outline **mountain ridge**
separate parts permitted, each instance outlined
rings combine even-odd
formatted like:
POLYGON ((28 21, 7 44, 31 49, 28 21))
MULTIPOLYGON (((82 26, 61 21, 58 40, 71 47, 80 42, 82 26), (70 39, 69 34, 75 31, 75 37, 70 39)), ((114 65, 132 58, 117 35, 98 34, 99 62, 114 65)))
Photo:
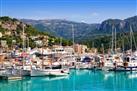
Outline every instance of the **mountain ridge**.
POLYGON ((134 27, 133 28, 133 31, 137 31, 137 16, 132 16, 134 17, 130 17, 122 20, 120 19, 110 19, 104 20, 102 23, 98 24, 100 23, 94 24, 89 24, 81 22, 68 21, 68 20, 57 19, 37 20, 30 20, 24 19, 20 20, 26 23, 28 23, 32 25, 36 28, 41 31, 45 31, 56 36, 61 37, 68 39, 72 39, 72 31, 71 26, 74 25, 75 39, 77 41, 79 41, 83 39, 88 39, 89 37, 91 38, 102 35, 106 35, 111 34, 113 25, 116 29, 118 33, 121 32, 129 32, 130 30, 130 26, 134 27))

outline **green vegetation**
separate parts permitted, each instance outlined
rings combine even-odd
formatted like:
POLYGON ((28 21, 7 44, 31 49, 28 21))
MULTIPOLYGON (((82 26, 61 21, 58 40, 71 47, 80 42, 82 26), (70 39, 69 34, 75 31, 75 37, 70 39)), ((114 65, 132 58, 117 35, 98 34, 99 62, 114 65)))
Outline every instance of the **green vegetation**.
MULTIPOLYGON (((23 23, 18 20, 14 18, 13 19, 9 17, 5 16, 7 17, 0 17, 0 23, 1 21, 0 27, 0 31, 3 35, 1 39, 2 40, 6 40, 8 45, 8 47, 12 47, 14 45, 19 45, 17 46, 22 47, 22 43, 23 39, 21 36, 23 35, 23 23), (12 30, 8 29, 2 27, 2 25, 3 25, 10 28, 11 26, 15 27, 16 30, 12 30), (10 32, 10 34, 6 34, 6 32, 10 32), (16 43, 13 43, 13 41, 14 39, 16 43), (10 27, 8 26, 9 24, 10 26, 10 27), (15 25, 17 26, 12 26, 15 25)), ((48 46, 52 46, 54 44, 59 44, 60 42, 60 38, 58 38, 49 34, 46 32, 39 31, 35 28, 30 25, 26 24, 24 24, 25 26, 24 28, 25 32, 24 30, 25 35, 27 38, 25 39, 26 43, 24 44, 27 44, 28 43, 28 39, 29 39, 29 46, 32 47, 36 47, 36 45, 35 40, 42 40, 44 43, 44 40, 48 40, 48 46), (37 37, 36 39, 32 39, 31 37, 34 37, 32 36, 37 37), (48 39, 44 39, 47 35, 48 39)), ((64 39, 62 39, 62 45, 71 45, 72 43, 71 41, 64 39)))
POLYGON ((56 19, 46 20, 26 20, 28 19, 21 20, 27 23, 30 23, 31 24, 36 28, 41 31, 45 31, 56 36, 57 36, 67 39, 72 39, 72 25, 74 25, 75 41, 76 42, 81 42, 82 40, 86 40, 90 39, 90 40, 94 38, 100 37, 100 35, 106 36, 104 35, 108 34, 110 35, 113 29, 111 28, 114 27, 115 27, 117 31, 117 33, 128 32, 130 31, 130 26, 132 26, 133 31, 137 31, 137 16, 134 16, 123 20, 115 19, 110 19, 106 20, 99 24, 89 24, 85 23, 75 22, 64 20, 57 19, 56 21, 56 19))
MULTIPOLYGON (((112 43, 112 36, 110 35, 103 35, 105 36, 100 36, 99 38, 99 36, 93 39, 89 39, 81 42, 87 45, 87 46, 91 48, 94 47, 98 49, 100 53, 101 51, 102 53, 102 47, 103 49, 102 44, 104 46, 105 52, 106 52, 111 49, 112 43)), ((121 33, 117 33, 117 37, 116 44, 117 48, 121 48, 121 52, 124 48, 124 50, 127 50, 131 48, 130 38, 131 38, 130 34, 128 33, 123 33, 125 34, 121 33)), ((137 41, 137 32, 134 32, 134 39, 132 35, 132 47, 134 51, 136 49, 137 41)))
MULTIPOLYGON (((134 31, 135 41, 137 43, 136 40, 137 42, 137 16, 133 16, 123 20, 115 19, 110 19, 106 20, 99 24, 92 24, 80 23, 64 20, 29 20, 21 20, 23 21, 27 23, 27 22, 31 22, 32 25, 34 25, 34 27, 42 31, 46 31, 57 36, 60 36, 66 39, 72 39, 72 25, 74 25, 75 41, 76 42, 81 44, 85 44, 89 47, 91 48, 92 47, 98 48, 99 51, 102 51, 102 45, 104 45, 104 47, 105 51, 109 50, 111 47, 112 42, 111 44, 112 39, 111 34, 114 26, 114 29, 115 27, 118 34, 117 35, 117 48, 119 48, 123 49, 123 44, 125 50, 132 48, 130 46, 130 38, 129 34, 130 28, 131 26, 133 31, 134 31), (46 22, 43 22, 44 21, 46 22)), ((133 42, 133 49, 135 49, 135 45, 137 45, 137 44, 134 43, 134 40, 133 42)), ((56 40, 57 44, 59 41, 58 39, 58 41, 56 40)))
MULTIPOLYGON (((90 25, 83 23, 77 23, 65 21, 60 21, 58 20, 54 21, 50 21, 52 25, 50 25, 46 28, 46 32, 44 32, 45 27, 44 24, 42 26, 40 20, 39 22, 40 26, 39 24, 36 29, 30 25, 25 24, 25 34, 28 39, 29 39, 29 45, 32 47, 36 47, 36 43, 33 41, 38 40, 40 40, 45 41, 42 43, 45 43, 46 38, 44 37, 47 36, 48 38, 48 44, 45 46, 60 45, 61 42, 63 46, 70 45, 72 45, 72 41, 65 39, 72 39, 72 29, 71 24, 74 24, 75 26, 75 38, 77 43, 85 44, 90 48, 94 47, 98 49, 100 53, 101 51, 102 53, 102 46, 104 46, 105 52, 106 52, 111 49, 112 41, 111 33, 113 24, 117 30, 117 41, 116 39, 117 44, 117 48, 121 48, 122 49, 127 50, 131 48, 130 38, 130 34, 129 33, 130 28, 129 26, 131 25, 133 29, 135 39, 133 39, 132 44, 133 44, 132 48, 135 49, 137 44, 137 35, 136 28, 137 30, 137 25, 136 21, 137 17, 133 17, 125 20, 124 21, 126 22, 123 28, 121 28, 121 24, 124 22, 121 20, 107 20, 105 21, 101 24, 90 25), (55 32, 58 32, 57 36, 62 36, 63 38, 61 39, 52 35, 50 34, 55 32), (33 36, 36 37, 36 36, 39 38, 34 39, 30 38, 33 36), (41 29, 41 31, 38 31, 37 28, 39 29, 41 29), (48 30, 52 32, 50 33, 49 35, 48 30), (56 23, 56 24, 52 24, 54 23, 56 23), (54 29, 52 28, 55 27, 54 29)), ((23 23, 18 20, 14 18, 13 19, 8 17, 0 17, 0 31, 3 35, 2 40, 6 40, 8 44, 9 48, 10 46, 11 48, 14 43, 13 44, 13 40, 16 40, 16 44, 22 47, 22 37, 21 37, 23 33, 22 25, 23 23), (2 27, 2 23, 6 25, 7 23, 13 25, 17 25, 16 28, 16 30, 9 30, 2 27), (11 32, 11 34, 9 35, 4 34, 7 32, 11 32)), ((27 40, 25 44, 27 44, 28 43, 27 40)))

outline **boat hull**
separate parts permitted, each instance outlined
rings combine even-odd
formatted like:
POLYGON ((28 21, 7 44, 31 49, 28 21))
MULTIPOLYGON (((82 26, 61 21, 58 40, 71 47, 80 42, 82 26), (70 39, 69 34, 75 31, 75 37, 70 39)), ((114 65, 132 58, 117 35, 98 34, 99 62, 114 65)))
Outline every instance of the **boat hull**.
POLYGON ((37 70, 32 69, 31 72, 31 74, 29 75, 34 76, 45 76, 49 75, 49 70, 43 70, 45 69, 41 70, 35 69, 37 70))
POLYGON ((49 73, 50 76, 67 76, 69 74, 69 70, 55 69, 57 70, 51 70, 49 73))
POLYGON ((137 71, 137 67, 116 67, 118 68, 109 69, 109 71, 115 71, 119 72, 128 71, 137 71))

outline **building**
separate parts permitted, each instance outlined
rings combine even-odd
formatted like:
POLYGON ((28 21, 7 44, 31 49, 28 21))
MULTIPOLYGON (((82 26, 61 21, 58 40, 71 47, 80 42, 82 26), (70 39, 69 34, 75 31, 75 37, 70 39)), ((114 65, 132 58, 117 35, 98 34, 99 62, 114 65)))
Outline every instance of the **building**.
POLYGON ((75 52, 79 54, 83 54, 86 53, 87 48, 88 49, 86 45, 76 44, 75 43, 74 48, 75 52))
POLYGON ((11 35, 11 31, 5 31, 5 35, 10 36, 11 35))
POLYGON ((43 46, 43 44, 42 40, 38 40, 34 41, 36 45, 40 47, 41 46, 43 46))
POLYGON ((74 49, 70 46, 65 46, 64 49, 68 54, 72 55, 74 53, 74 49))
POLYGON ((97 48, 92 48, 88 51, 90 52, 88 53, 95 54, 98 52, 97 48))
POLYGON ((8 47, 7 42, 6 40, 1 40, 1 47, 8 47))

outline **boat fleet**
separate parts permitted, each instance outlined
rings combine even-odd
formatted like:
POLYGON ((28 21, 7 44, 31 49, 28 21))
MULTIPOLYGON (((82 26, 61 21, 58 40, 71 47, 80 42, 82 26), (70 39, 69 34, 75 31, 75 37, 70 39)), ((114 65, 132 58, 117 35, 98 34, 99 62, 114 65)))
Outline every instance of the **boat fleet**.
MULTIPOLYGON (((0 57, 1 61, 0 74, 1 76, 6 75, 12 75, 29 76, 65 76, 69 74, 69 69, 67 63, 57 60, 59 57, 56 56, 68 55, 62 50, 62 48, 58 49, 57 48, 55 53, 55 50, 47 53, 42 53, 42 55, 38 48, 37 52, 36 50, 31 50, 31 52, 22 53, 18 53, 20 52, 16 50, 16 51, 10 53, 5 55, 6 54, 1 54, 0 57), (33 51, 35 52, 32 52, 33 51)), ((43 48, 42 50, 44 50, 43 48)))
POLYGON ((19 50, 16 50, 9 53, 1 53, 0 56, 0 76, 17 76, 15 75, 22 76, 29 76, 33 77, 44 76, 66 76, 70 74, 70 69, 85 70, 83 69, 92 70, 113 71, 117 72, 130 71, 137 71, 137 53, 136 51, 132 53, 124 53, 106 54, 83 54, 79 55, 71 53, 66 52, 63 48, 58 48, 50 51, 49 53, 47 49, 36 48, 38 49, 36 49, 30 50, 25 53, 23 52, 19 52, 19 50), (43 53, 41 53, 41 50, 46 51, 43 53))

